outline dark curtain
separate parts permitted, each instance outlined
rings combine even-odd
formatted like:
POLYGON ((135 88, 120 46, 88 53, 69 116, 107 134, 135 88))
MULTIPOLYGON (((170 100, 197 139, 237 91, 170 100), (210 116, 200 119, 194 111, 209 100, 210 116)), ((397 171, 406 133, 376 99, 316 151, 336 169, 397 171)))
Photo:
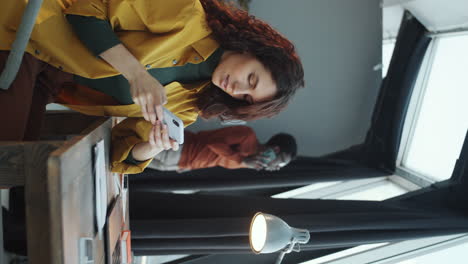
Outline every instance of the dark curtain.
POLYGON ((351 247, 363 244, 395 241, 468 232, 468 144, 468 133, 451 179, 408 194, 381 202, 369 201, 285 199, 276 199, 265 197, 257 197, 197 194, 191 195, 137 191, 130 187, 130 212, 132 236, 132 248, 137 255, 184 254, 252 254, 248 243, 248 232, 252 216, 259 211, 269 213, 280 217, 292 226, 309 230, 311 235, 311 241, 302 247, 302 251, 311 251, 351 247))
POLYGON ((349 247, 363 244, 403 240, 424 237, 468 232, 468 200, 465 194, 466 184, 451 184, 437 189, 430 188, 425 192, 400 200, 393 200, 384 202, 362 201, 280 199, 257 197, 247 197, 204 195, 188 195, 164 193, 131 192, 130 202, 132 241, 132 247, 136 255, 185 254, 228 254, 238 253, 251 254, 248 241, 248 234, 251 218, 258 210, 279 216, 292 226, 309 230, 312 239, 302 250, 313 250, 349 247), (427 201, 438 200, 435 205, 427 201))
MULTIPOLYGON (((185 258, 173 261, 167 264, 235 264, 251 264, 249 263, 262 264, 262 263, 269 264, 274 263, 277 258, 278 258, 278 254, 264 254, 260 255, 244 254, 219 254, 217 255, 195 255, 189 256, 185 258)), ((340 249, 328 249, 324 250, 304 251, 299 254, 287 254, 282 262, 283 264, 288 263, 295 264, 303 262, 320 257, 321 256, 327 255, 332 253, 340 249)))

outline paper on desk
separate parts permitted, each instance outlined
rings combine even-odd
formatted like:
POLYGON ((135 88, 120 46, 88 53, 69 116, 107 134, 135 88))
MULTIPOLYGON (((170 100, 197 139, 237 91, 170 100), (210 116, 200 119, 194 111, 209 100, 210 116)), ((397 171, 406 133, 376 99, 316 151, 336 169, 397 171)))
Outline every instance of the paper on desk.
POLYGON ((125 174, 121 176, 122 182, 121 181, 122 197, 122 205, 123 219, 125 223, 126 217, 127 197, 128 185, 128 176, 129 175, 125 174))
POLYGON ((104 140, 100 140, 94 147, 94 165, 95 187, 95 206, 96 220, 98 233, 100 238, 102 238, 102 234, 106 219, 107 207, 107 179, 105 157, 105 153, 104 140))
POLYGON ((114 193, 114 197, 118 197, 121 193, 121 188, 120 177, 118 173, 112 173, 113 180, 114 184, 114 191, 111 193, 114 193))

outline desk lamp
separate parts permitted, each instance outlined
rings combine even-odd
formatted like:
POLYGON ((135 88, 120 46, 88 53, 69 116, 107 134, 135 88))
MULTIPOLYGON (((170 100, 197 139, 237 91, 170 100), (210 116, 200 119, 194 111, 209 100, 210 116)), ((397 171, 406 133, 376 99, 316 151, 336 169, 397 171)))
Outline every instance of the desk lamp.
POLYGON ((276 252, 281 250, 279 257, 276 262, 276 264, 280 264, 285 254, 292 251, 299 252, 300 250, 299 244, 304 244, 308 243, 310 236, 309 231, 304 229, 291 228, 288 224, 281 219, 275 216, 259 212, 256 213, 251 222, 249 236, 250 246, 253 252, 257 254, 263 254, 276 252))

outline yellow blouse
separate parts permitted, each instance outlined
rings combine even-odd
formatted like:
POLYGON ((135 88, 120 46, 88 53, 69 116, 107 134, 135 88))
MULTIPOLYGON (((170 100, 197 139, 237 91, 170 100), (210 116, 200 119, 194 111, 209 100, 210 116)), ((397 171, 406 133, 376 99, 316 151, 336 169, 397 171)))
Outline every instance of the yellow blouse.
MULTIPOLYGON (((142 142, 148 141, 148 135, 153 125, 141 117, 140 107, 134 104, 128 107, 133 107, 132 111, 124 110, 124 113, 128 113, 132 116, 140 116, 140 117, 130 117, 126 119, 113 128, 112 133, 112 144, 111 159, 112 171, 122 173, 133 174, 142 172, 148 166, 152 159, 148 160, 137 165, 129 164, 124 162, 135 145, 142 142)), ((198 111, 194 107, 198 92, 210 82, 205 82, 201 84, 195 84, 190 87, 187 85, 181 86, 180 83, 174 82, 166 86, 168 103, 164 106, 183 120, 185 127, 196 121, 198 115, 198 111)), ((126 106, 117 106, 111 107, 103 106, 101 110, 104 115, 120 116, 120 112, 123 112, 121 108, 126 106)))

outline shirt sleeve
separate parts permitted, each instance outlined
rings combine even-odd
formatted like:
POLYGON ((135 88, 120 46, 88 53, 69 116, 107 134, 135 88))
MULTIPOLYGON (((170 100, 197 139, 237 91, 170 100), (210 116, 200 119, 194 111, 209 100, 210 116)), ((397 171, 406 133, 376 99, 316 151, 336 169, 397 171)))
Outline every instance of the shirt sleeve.
POLYGON ((80 1, 75 1, 72 5, 65 10, 64 13, 70 15, 77 15, 93 17, 103 20, 108 20, 108 0, 78 0, 80 1))
MULTIPOLYGON (((112 130, 111 168, 113 172, 131 174, 141 173, 151 163, 152 159, 140 162, 132 162, 131 151, 136 144, 149 141, 148 140, 149 133, 152 127, 152 124, 142 118, 132 117, 134 118, 127 118, 115 126, 112 130)), ((185 126, 194 123, 197 117, 197 112, 193 110, 183 111, 176 111, 176 108, 168 107, 178 116, 183 120, 185 126)))
POLYGON ((211 32, 207 26, 203 6, 199 0, 121 0, 117 1, 101 0, 79 0, 74 2, 62 12, 68 16, 82 16, 88 18, 86 25, 94 23, 100 26, 95 28, 91 26, 87 27, 82 23, 84 19, 80 19, 79 26, 73 25, 77 35, 90 50, 96 55, 118 43, 116 37, 110 37, 108 27, 112 28, 120 40, 135 57, 141 61, 145 59, 152 63, 154 56, 163 56, 168 52, 172 52, 171 47, 175 45, 190 45, 198 41, 202 35, 208 36, 211 32), (99 42, 104 38, 103 45, 95 44, 99 35, 99 42), (104 31, 108 32, 101 35, 104 31))
POLYGON ((121 42, 115 33, 114 33, 110 24, 108 21, 99 19, 95 17, 89 16, 69 15, 69 13, 66 17, 68 21, 71 25, 74 31, 78 37, 93 54, 97 56, 103 52, 121 43, 121 42))
POLYGON ((121 30, 135 30, 135 25, 142 23, 145 28, 143 30, 154 33, 165 33, 177 31, 184 29, 188 21, 193 22, 204 18, 204 10, 199 0, 132 0, 120 1, 98 0, 80 0, 75 2, 63 12, 68 15, 78 15, 90 17, 94 17, 98 19, 110 21, 113 27, 119 25, 121 30))
POLYGON ((145 161, 140 161, 135 159, 133 156, 132 151, 130 151, 128 156, 124 161, 125 163, 133 165, 138 165, 143 162, 145 161))
POLYGON ((239 142, 239 148, 238 150, 243 160, 246 157, 254 154, 257 153, 259 143, 255 133, 253 130, 249 128, 245 133, 245 136, 241 142, 239 142))
POLYGON ((131 174, 141 173, 150 163, 152 159, 135 164, 127 163, 126 161, 131 151, 136 144, 148 141, 148 136, 152 126, 151 123, 141 118, 127 118, 112 129, 112 138, 111 161, 112 172, 131 174))

